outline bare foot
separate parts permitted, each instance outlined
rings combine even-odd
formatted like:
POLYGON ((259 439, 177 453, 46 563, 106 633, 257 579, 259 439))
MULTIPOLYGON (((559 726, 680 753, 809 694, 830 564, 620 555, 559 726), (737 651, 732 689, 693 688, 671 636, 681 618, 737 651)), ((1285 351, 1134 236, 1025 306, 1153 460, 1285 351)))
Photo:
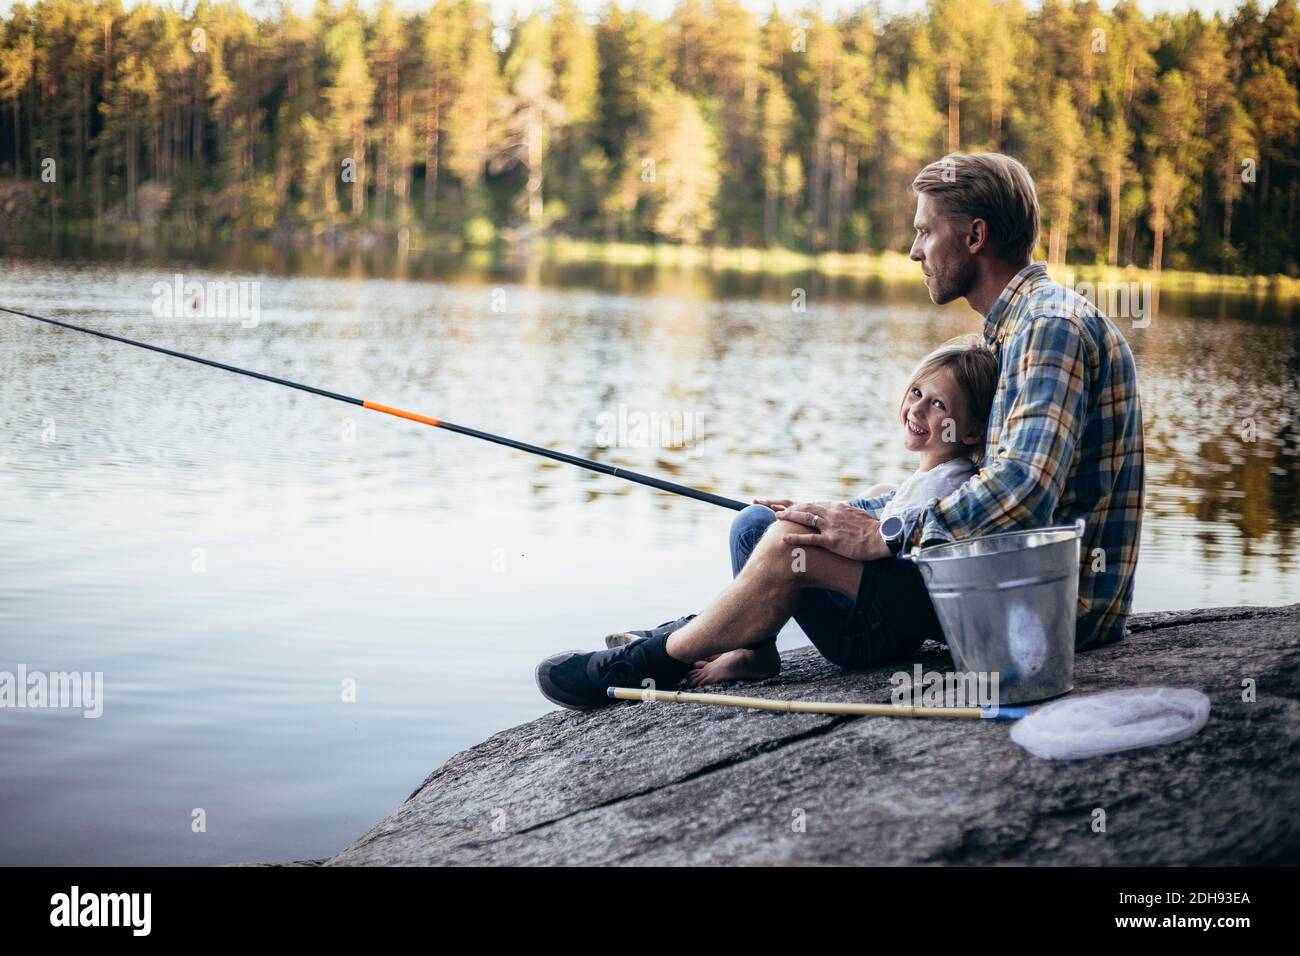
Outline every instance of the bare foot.
POLYGON ((687 686, 705 686, 732 681, 756 681, 776 676, 780 671, 780 655, 773 642, 758 649, 746 648, 737 649, 696 662, 686 678, 687 686))

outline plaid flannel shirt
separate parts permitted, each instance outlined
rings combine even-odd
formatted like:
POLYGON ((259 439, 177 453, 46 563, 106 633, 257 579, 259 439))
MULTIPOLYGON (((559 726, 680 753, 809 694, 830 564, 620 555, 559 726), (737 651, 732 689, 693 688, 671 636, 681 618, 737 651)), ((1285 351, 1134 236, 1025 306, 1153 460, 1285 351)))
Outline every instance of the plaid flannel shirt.
MULTIPOLYGON (((1144 496, 1143 431, 1134 357, 1116 325, 1083 297, 1051 280, 1042 263, 1031 263, 1012 278, 987 316, 983 335, 998 357, 999 376, 980 471, 950 495, 904 511, 904 553, 917 547, 997 532, 1070 524, 1080 517, 1086 522, 1081 547, 1076 648, 1083 649, 1121 640, 1131 607, 1144 496)), ((862 507, 876 517, 893 493, 865 500, 862 507)))

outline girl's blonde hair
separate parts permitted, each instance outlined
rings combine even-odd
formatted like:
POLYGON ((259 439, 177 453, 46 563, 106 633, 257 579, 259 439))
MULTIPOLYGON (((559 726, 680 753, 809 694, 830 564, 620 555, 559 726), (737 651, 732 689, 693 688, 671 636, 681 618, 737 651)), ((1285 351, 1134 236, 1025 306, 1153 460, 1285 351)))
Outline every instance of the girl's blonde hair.
MULTIPOLYGON (((996 389, 998 373, 998 359, 979 334, 971 333, 951 338, 922 359, 910 378, 900 401, 898 413, 901 420, 904 415, 904 408, 912 386, 945 368, 951 368, 955 381, 966 397, 969 414, 980 431, 986 430, 996 389)), ((977 465, 983 460, 984 442, 971 446, 966 453, 977 465)))

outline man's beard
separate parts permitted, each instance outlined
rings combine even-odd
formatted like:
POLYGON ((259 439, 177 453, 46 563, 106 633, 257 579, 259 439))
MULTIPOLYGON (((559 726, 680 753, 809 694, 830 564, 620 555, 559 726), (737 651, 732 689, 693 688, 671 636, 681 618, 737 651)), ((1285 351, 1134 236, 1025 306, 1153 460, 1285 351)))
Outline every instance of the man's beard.
POLYGON ((933 302, 942 305, 965 296, 974 287, 977 277, 977 272, 973 259, 969 259, 954 271, 934 272, 931 277, 931 288, 930 292, 933 302))

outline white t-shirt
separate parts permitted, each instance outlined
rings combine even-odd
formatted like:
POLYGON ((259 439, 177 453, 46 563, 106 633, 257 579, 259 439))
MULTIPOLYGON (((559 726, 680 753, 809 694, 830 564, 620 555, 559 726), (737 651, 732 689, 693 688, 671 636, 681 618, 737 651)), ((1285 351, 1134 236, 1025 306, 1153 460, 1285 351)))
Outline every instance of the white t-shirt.
POLYGON ((979 470, 968 456, 962 455, 926 470, 918 470, 901 483, 892 497, 883 507, 879 517, 882 522, 888 517, 899 514, 911 507, 922 507, 935 499, 942 499, 962 485, 979 470))

